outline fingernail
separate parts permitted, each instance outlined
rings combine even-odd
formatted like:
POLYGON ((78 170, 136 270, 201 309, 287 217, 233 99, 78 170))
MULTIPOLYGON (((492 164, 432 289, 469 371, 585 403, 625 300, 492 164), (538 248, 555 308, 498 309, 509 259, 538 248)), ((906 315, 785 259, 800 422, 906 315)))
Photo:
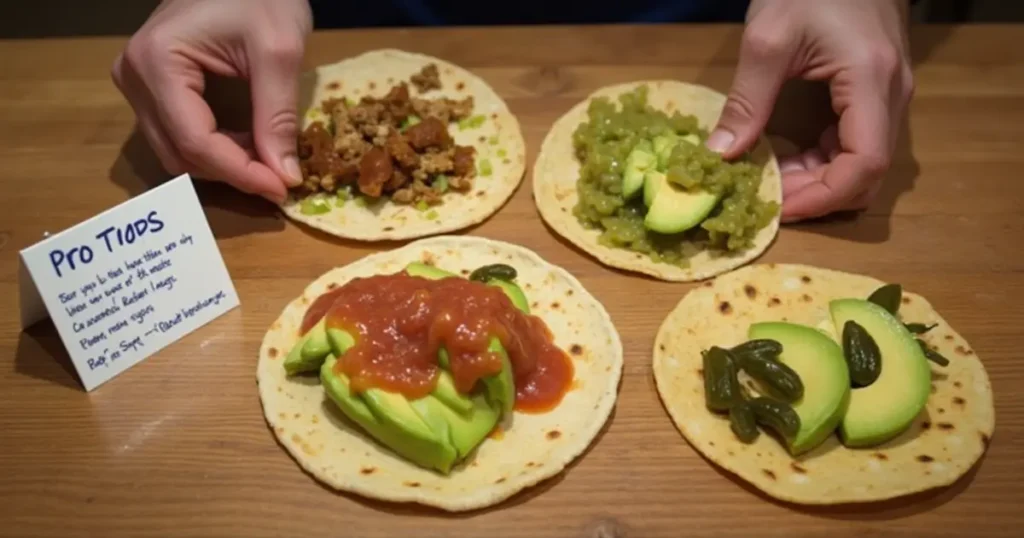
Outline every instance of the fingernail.
POLYGON ((780 164, 780 173, 786 174, 791 172, 803 170, 804 168, 802 164, 794 160, 790 159, 791 160, 783 160, 780 164))
POLYGON ((720 129, 713 132, 709 137, 705 145, 714 152, 722 153, 729 149, 736 137, 730 132, 724 129, 720 129))
POLYGON ((302 174, 297 158, 289 156, 284 159, 283 164, 284 169, 287 175, 285 179, 287 184, 292 187, 300 185, 302 182, 302 174))

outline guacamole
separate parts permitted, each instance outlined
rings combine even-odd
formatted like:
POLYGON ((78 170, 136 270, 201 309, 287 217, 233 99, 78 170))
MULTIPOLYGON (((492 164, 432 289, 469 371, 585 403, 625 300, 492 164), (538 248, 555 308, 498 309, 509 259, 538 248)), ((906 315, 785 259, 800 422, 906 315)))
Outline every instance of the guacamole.
POLYGON ((602 230, 599 243, 607 246, 626 249, 647 255, 653 260, 685 267, 692 253, 702 250, 714 250, 726 253, 749 248, 756 233, 771 222, 779 210, 778 203, 764 201, 757 196, 763 170, 745 157, 729 163, 703 145, 708 133, 693 116, 656 110, 647 104, 648 87, 642 86, 618 97, 620 107, 607 98, 592 99, 588 109, 588 120, 578 126, 573 135, 574 150, 581 164, 580 176, 577 182, 579 201, 572 213, 585 228, 602 230))

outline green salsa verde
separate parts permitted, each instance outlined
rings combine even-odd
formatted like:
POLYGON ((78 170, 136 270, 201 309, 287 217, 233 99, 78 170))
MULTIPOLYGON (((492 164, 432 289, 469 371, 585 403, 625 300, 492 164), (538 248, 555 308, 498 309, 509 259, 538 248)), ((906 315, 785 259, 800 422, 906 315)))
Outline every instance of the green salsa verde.
POLYGON ((648 86, 639 87, 618 97, 620 107, 607 98, 592 99, 588 109, 588 120, 579 125, 573 134, 574 151, 581 164, 580 177, 577 182, 579 201, 572 212, 585 228, 602 230, 599 243, 648 255, 652 260, 685 267, 695 251, 712 250, 727 253, 748 248, 759 230, 768 225, 779 211, 778 203, 764 201, 757 196, 763 170, 746 157, 728 163, 704 145, 708 134, 695 117, 675 112, 669 115, 647 104, 648 86), (677 233, 660 233, 652 229, 648 211, 654 212, 651 174, 664 178, 676 192, 705 193, 706 212, 698 213, 699 224, 677 233), (647 190, 643 196, 624 191, 624 175, 637 163, 646 163, 648 174, 631 188, 627 180, 625 188, 634 191, 638 188, 647 190))

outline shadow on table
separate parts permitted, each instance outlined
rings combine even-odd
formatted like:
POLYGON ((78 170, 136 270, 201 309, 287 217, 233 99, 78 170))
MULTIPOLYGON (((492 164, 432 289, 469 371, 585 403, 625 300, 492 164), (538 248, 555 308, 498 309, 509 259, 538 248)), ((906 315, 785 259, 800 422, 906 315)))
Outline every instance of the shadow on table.
MULTIPOLYGON (((284 230, 285 223, 276 206, 263 198, 243 193, 223 183, 194 178, 197 193, 204 208, 213 233, 219 239, 284 230)), ((123 145, 117 159, 110 167, 109 176, 112 181, 130 196, 136 196, 172 178, 164 169, 137 126, 123 145)), ((210 80, 206 96, 215 112, 219 127, 233 131, 245 131, 249 129, 247 85, 237 80, 214 78, 210 80)))
MULTIPOLYGON (((823 234, 852 241, 872 243, 886 241, 890 234, 890 218, 898 198, 913 190, 921 167, 912 153, 912 136, 905 118, 899 127, 891 166, 881 189, 869 208, 863 212, 843 212, 786 226, 800 231, 823 234)), ((830 102, 826 83, 795 80, 787 83, 780 93, 777 103, 765 131, 771 136, 791 142, 794 148, 774 148, 781 156, 816 146, 821 132, 837 119, 830 102)), ((928 59, 932 52, 949 37, 952 27, 916 27, 911 33, 911 59, 915 66, 928 59)), ((710 63, 720 65, 735 65, 743 30, 738 29, 724 40, 710 63)), ((732 78, 724 78, 720 70, 709 69, 697 77, 697 82, 727 92, 732 78)))
POLYGON ((68 353, 65 348, 55 327, 49 319, 36 324, 21 332, 14 361, 16 374, 30 377, 76 390, 82 389, 68 353))

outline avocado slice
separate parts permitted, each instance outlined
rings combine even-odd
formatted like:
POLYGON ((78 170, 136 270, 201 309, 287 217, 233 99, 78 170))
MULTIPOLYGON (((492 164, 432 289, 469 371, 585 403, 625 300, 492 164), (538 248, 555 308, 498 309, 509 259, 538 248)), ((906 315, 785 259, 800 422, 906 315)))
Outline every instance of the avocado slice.
POLYGON ((455 277, 456 275, 440 268, 420 262, 412 262, 405 267, 405 271, 410 275, 435 280, 439 280, 450 277, 455 277))
POLYGON ((631 198, 640 191, 644 183, 644 176, 647 171, 656 168, 658 159, 650 142, 646 141, 640 141, 627 156, 624 169, 622 190, 623 196, 627 200, 631 198))
POLYGON ((667 183, 667 178, 665 173, 655 170, 650 170, 645 174, 644 191, 643 193, 644 203, 646 207, 650 208, 654 201, 656 192, 659 187, 667 183))
POLYGON ((516 394, 511 363, 507 353, 497 338, 491 338, 488 350, 498 354, 502 360, 502 369, 498 374, 486 377, 482 379, 488 399, 494 407, 500 411, 502 416, 510 415, 513 411, 516 394))
POLYGON ((445 433, 450 444, 456 451, 459 459, 464 458, 476 448, 494 428, 500 418, 500 411, 490 405, 483 397, 478 395, 471 400, 472 404, 470 412, 466 414, 459 414, 430 395, 412 402, 413 407, 421 417, 437 431, 445 433))
POLYGON ((750 339, 772 339, 782 344, 783 351, 778 360, 793 369, 801 379, 805 388, 803 397, 792 405, 800 420, 800 429, 792 439, 787 439, 787 448, 793 456, 809 451, 825 440, 836 428, 842 418, 850 400, 850 383, 849 374, 842 350, 836 342, 815 328, 786 322, 765 322, 752 324, 747 332, 750 339))
MULTIPOLYGON (((431 395, 439 401, 459 413, 468 413, 472 410, 473 402, 469 397, 458 392, 450 373, 443 368, 439 373, 435 388, 431 395)), ((439 353, 443 353, 447 356, 443 349, 439 353)))
POLYGON ((930 393, 931 369, 914 337, 897 318, 880 306, 866 300, 849 298, 832 301, 829 306, 835 328, 842 328, 850 319, 862 326, 878 345, 882 361, 881 374, 871 385, 851 390, 850 404, 839 426, 840 439, 849 447, 863 447, 877 445, 897 436, 909 427, 924 408, 930 393))
POLYGON ((291 349, 283 364, 287 375, 294 375, 300 373, 317 371, 331 351, 326 332, 326 315, 304 335, 300 339, 291 349))
POLYGON ((653 140, 653 150, 657 157, 657 166, 659 170, 664 170, 667 168, 669 159, 673 151, 681 142, 685 142, 695 146, 700 144, 700 138, 694 134, 689 134, 681 136, 674 134, 662 135, 656 136, 653 140))
POLYGON ((395 395, 403 401, 408 410, 430 435, 426 436, 411 434, 408 430, 397 428, 380 420, 380 416, 358 396, 352 394, 347 377, 332 371, 337 359, 330 355, 325 361, 320 370, 321 381, 328 396, 348 418, 381 443, 403 457, 423 467, 435 469, 445 474, 449 473, 457 458, 457 452, 450 444, 434 434, 412 409, 409 403, 399 395, 395 395))
POLYGON ((350 348, 355 345, 355 340, 348 332, 338 329, 332 328, 326 329, 326 334, 330 347, 332 353, 337 357, 342 356, 350 348))
POLYGON ((704 191, 688 191, 669 182, 664 174, 659 174, 651 178, 659 183, 652 186, 653 192, 653 199, 644 221, 644 226, 648 229, 659 233, 668 234, 680 233, 694 227, 704 220, 713 209, 718 200, 717 195, 704 191))
POLYGON ((524 313, 529 314, 530 310, 529 303, 525 294, 519 286, 513 282, 496 279, 491 279, 486 283, 489 285, 499 287, 509 298, 512 302, 514 306, 524 313))

